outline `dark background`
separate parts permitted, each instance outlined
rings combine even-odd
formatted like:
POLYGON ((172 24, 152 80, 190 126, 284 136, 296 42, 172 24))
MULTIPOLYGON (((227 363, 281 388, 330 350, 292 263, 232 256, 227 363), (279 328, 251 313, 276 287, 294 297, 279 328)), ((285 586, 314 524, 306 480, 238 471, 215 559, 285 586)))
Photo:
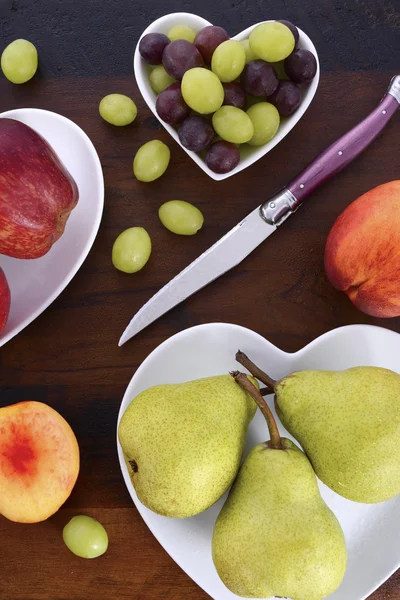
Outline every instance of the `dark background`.
MULTIPOLYGON (((0 112, 18 107, 35 107, 53 110, 71 118, 89 134, 102 160, 106 189, 104 216, 94 247, 76 277, 47 311, 0 350, 0 407, 26 398, 46 402, 61 412, 75 430, 81 449, 81 473, 71 498, 55 516, 39 525, 16 525, 0 517, 0 600, 107 600, 111 598, 143 600, 202 600, 207 597, 173 562, 153 538, 134 507, 122 480, 116 455, 115 426, 122 395, 136 368, 159 343, 184 328, 211 321, 227 321, 250 327, 286 351, 296 351, 331 328, 354 323, 372 323, 400 332, 400 319, 380 320, 365 316, 327 282, 322 262, 326 237, 336 217, 354 199, 375 186, 400 177, 399 114, 363 155, 310 198, 302 209, 239 266, 166 315, 119 350, 116 343, 130 318, 155 292, 259 204, 283 186, 328 145, 370 112, 386 90, 391 77, 400 70, 400 9, 398 0, 343 2, 339 0, 273 2, 269 0, 243 1, 164 2, 41 0, 0 0, 0 50, 14 38, 25 37, 37 45, 40 58, 40 73, 25 86, 13 86, 0 75, 0 112), (320 55, 322 73, 319 89, 311 106, 296 127, 271 153, 243 172, 221 183, 210 180, 160 127, 140 97, 132 73, 132 52, 140 32, 155 18, 177 10, 196 12, 234 34, 255 22, 272 18, 291 19, 311 37, 320 55), (76 558, 63 545, 60 531, 72 515, 82 513, 97 517, 108 529, 111 544, 106 555, 92 562, 76 558), (146 226, 153 240, 153 254, 145 269, 132 277, 115 271, 111 263, 111 247, 116 237, 126 226, 146 226), (205 227, 193 238, 181 238, 166 231, 156 218, 159 204, 174 198, 195 203, 205 214, 205 227), (132 177, 132 159, 139 146, 153 137, 167 142, 173 155, 167 174, 153 184, 141 184, 132 177), (98 117, 99 99, 111 92, 127 93, 138 103, 138 118, 132 126, 116 130, 98 117)), ((398 574, 373 595, 374 600, 400 600, 400 579, 398 574)))
POLYGON ((399 68, 399 39, 400 17, 398 0, 332 0, 326 1, 300 0, 207 0, 197 3, 192 0, 144 0, 140 2, 133 0, 0 0, 0 40, 6 44, 18 37, 26 37, 40 48, 41 72, 46 77, 131 75, 132 54, 134 45, 138 37, 151 21, 169 12, 195 12, 214 24, 222 24, 232 36, 255 23, 263 20, 285 18, 294 22, 310 36, 318 50, 323 71, 332 71, 343 69, 348 71, 381 70, 394 71, 399 68))

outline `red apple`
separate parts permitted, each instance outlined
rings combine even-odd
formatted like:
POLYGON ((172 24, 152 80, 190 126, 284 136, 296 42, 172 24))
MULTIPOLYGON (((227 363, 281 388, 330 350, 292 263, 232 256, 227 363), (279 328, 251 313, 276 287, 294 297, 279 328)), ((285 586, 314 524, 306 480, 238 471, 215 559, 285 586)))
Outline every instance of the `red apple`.
POLYGON ((373 316, 386 318, 400 316, 400 180, 378 186, 360 197, 347 207, 334 224, 328 236, 325 251, 325 267, 328 278, 335 288, 345 292, 353 303, 362 311, 373 316))
POLYGON ((7 322, 8 317, 10 308, 10 291, 6 277, 3 271, 0 266, 0 335, 3 330, 7 322))
POLYGON ((64 232, 65 225, 71 211, 77 204, 79 196, 77 185, 52 148, 38 133, 28 126, 16 120, 0 117, 0 253, 17 258, 27 259, 40 257, 47 253, 64 232))

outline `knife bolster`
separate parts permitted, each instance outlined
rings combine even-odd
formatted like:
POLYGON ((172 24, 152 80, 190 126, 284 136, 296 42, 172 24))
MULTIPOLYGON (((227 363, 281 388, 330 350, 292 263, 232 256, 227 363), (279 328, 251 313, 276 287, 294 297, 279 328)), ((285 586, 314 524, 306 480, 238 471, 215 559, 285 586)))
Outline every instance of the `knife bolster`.
POLYGON ((266 202, 261 205, 260 210, 261 216, 268 224, 278 226, 297 209, 297 200, 293 193, 288 188, 284 188, 272 197, 266 202))

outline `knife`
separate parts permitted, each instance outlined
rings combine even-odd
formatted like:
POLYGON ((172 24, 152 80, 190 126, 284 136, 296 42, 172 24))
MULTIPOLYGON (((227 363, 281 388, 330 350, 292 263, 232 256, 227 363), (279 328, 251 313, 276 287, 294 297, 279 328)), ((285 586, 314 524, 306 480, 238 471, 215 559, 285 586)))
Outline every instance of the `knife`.
POLYGON ((157 319, 200 289, 237 265, 268 237, 292 214, 296 211, 303 202, 316 188, 342 169, 359 155, 378 135, 396 112, 400 104, 400 75, 393 77, 386 93, 378 105, 365 119, 330 146, 284 188, 252 212, 243 220, 161 289, 135 314, 119 340, 119 347, 157 319))

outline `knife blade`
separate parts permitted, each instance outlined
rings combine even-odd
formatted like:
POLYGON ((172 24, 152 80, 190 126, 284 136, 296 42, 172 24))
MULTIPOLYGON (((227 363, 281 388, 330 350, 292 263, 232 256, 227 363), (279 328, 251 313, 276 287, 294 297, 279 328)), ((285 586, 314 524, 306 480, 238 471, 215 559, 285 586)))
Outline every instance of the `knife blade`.
POLYGON ((400 104, 400 74, 392 78, 388 90, 374 110, 362 121, 330 146, 284 188, 274 196, 253 211, 237 225, 155 294, 134 316, 125 330, 119 341, 120 346, 171 309, 208 284, 237 265, 276 230, 287 218, 297 210, 302 203, 316 188, 342 169, 359 155, 379 134, 396 112, 400 104))
POLYGON ((123 334, 119 342, 120 346, 153 321, 200 289, 238 264, 272 233, 276 230, 276 226, 268 224, 262 217, 258 207, 211 247, 168 283, 158 292, 136 314, 123 334))

